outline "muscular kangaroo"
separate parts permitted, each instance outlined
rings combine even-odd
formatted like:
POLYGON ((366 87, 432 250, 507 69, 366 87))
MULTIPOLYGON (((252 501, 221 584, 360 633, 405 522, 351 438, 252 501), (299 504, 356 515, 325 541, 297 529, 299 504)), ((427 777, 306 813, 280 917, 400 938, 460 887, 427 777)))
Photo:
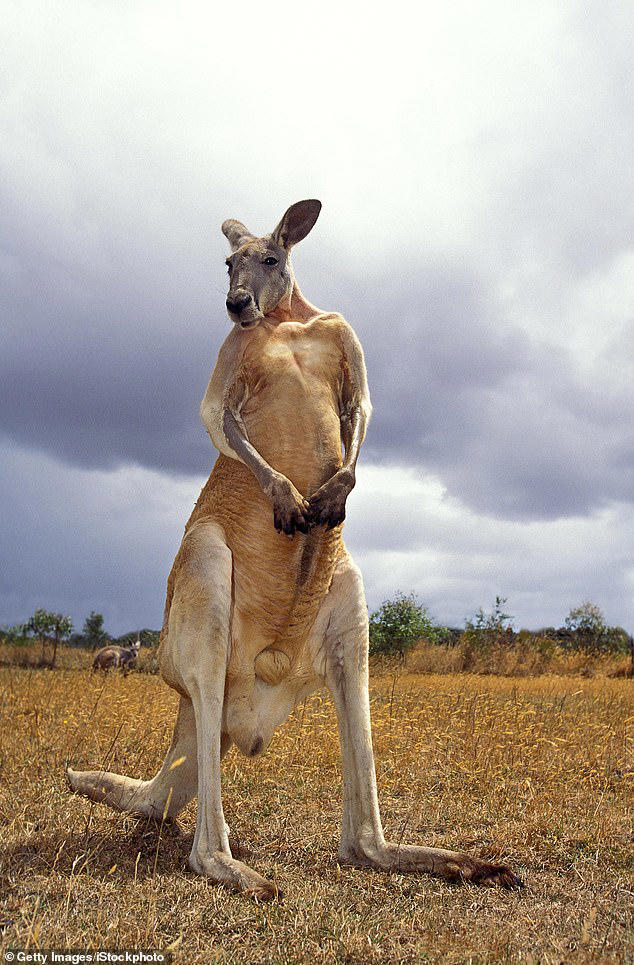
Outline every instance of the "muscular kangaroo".
POLYGON ((319 311, 299 291, 290 263, 290 249, 310 232, 320 213, 320 201, 308 200, 291 205, 272 234, 256 238, 239 221, 227 220, 221 227, 230 244, 227 309, 234 326, 221 348, 200 412, 219 456, 192 513, 169 579, 159 658, 163 679, 182 695, 172 743, 160 772, 148 782, 103 772, 68 772, 72 789, 123 811, 159 816, 173 815, 198 794, 197 828, 189 861, 191 869, 236 889, 264 897, 277 895, 277 886, 231 856, 221 797, 221 758, 233 742, 246 756, 260 755, 295 704, 324 683, 333 695, 338 720, 343 766, 343 815, 339 854, 340 861, 385 870, 430 872, 450 879, 495 882, 511 888, 520 882, 510 869, 465 854, 386 841, 379 816, 368 699, 368 617, 361 575, 344 546, 342 531, 347 496, 355 484, 355 467, 371 410, 363 353, 356 335, 341 315, 319 311))

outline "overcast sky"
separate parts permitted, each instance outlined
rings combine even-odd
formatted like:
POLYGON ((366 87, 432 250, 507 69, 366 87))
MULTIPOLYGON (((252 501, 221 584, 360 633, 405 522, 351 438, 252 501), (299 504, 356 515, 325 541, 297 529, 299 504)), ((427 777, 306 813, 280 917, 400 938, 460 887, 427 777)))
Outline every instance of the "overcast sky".
POLYGON ((197 413, 219 347, 227 332, 224 218, 238 217, 257 235, 271 230, 290 202, 318 196, 324 207, 314 231, 294 252, 295 274, 311 302, 346 315, 365 346, 374 413, 346 523, 346 542, 362 568, 371 609, 398 590, 414 590, 440 621, 456 624, 501 593, 520 626, 560 625, 570 608, 589 598, 603 608, 608 620, 634 630, 633 399, 634 211, 633 6, 619 2, 452 3, 391 3, 375 13, 367 3, 194 4, 91 2, 7 3, 0 80, 0 536, 0 625, 24 620, 37 606, 68 612, 80 627, 89 609, 101 610, 112 633, 161 623, 166 578, 188 514, 216 456, 197 413))

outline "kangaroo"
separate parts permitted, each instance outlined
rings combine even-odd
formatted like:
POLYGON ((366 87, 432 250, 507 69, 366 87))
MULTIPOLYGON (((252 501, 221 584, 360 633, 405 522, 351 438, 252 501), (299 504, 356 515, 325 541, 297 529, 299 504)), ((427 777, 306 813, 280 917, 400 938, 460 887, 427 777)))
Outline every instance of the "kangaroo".
POLYGON ((255 236, 238 220, 226 220, 221 228, 229 242, 227 312, 234 326, 222 346, 201 407, 202 420, 220 454, 192 512, 169 578, 159 657, 162 678, 181 695, 171 747, 159 773, 149 782, 100 771, 67 772, 73 790, 125 812, 171 817, 198 794, 197 825, 189 862, 191 869, 229 887, 267 899, 279 894, 276 885, 232 856, 221 800, 221 759, 232 744, 251 758, 264 752, 276 728, 285 721, 296 703, 325 684, 333 696, 338 720, 343 766, 343 812, 339 861, 385 871, 429 872, 448 879, 498 883, 509 888, 522 884, 508 867, 457 852, 385 841, 379 814, 368 697, 368 614, 361 575, 343 543, 342 532, 347 497, 355 484, 355 468, 371 411, 363 351, 354 331, 340 314, 320 311, 301 294, 291 266, 290 250, 310 232, 321 210, 319 200, 305 200, 290 206, 271 235, 255 236))
POLYGON ((92 670, 106 670, 111 668, 115 669, 121 667, 125 672, 135 664, 141 644, 139 639, 126 647, 122 647, 117 645, 109 645, 101 649, 97 652, 93 661, 92 670))

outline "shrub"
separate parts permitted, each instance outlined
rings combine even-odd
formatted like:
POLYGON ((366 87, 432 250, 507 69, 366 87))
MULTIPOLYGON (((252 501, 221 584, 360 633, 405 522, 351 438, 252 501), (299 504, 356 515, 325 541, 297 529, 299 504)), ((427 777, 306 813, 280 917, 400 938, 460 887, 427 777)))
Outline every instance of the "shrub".
POLYGON ((415 594, 406 595, 398 592, 393 600, 385 601, 378 610, 370 615, 370 654, 398 655, 402 658, 420 640, 424 638, 432 643, 444 643, 447 635, 445 629, 436 625, 431 618, 426 608, 417 602, 415 594))
POLYGON ((92 610, 89 615, 85 620, 82 634, 85 641, 85 645, 93 649, 98 649, 106 645, 110 639, 109 635, 104 628, 104 618, 102 614, 92 610))
POLYGON ((589 653, 626 653, 628 649, 628 635, 622 627, 611 627, 607 625, 601 608, 589 600, 570 610, 565 620, 565 630, 572 636, 574 646, 589 653))
POLYGON ((513 639, 512 616, 504 612, 503 608, 507 602, 507 598, 498 595, 495 599, 495 603, 491 612, 487 613, 480 607, 473 616, 465 620, 465 630, 463 636, 469 644, 477 648, 489 647, 495 645, 511 643, 513 639))
POLYGON ((129 631, 114 639, 113 642, 119 645, 127 645, 139 639, 143 648, 149 647, 154 648, 158 647, 160 640, 160 631, 146 628, 139 630, 135 630, 129 631))

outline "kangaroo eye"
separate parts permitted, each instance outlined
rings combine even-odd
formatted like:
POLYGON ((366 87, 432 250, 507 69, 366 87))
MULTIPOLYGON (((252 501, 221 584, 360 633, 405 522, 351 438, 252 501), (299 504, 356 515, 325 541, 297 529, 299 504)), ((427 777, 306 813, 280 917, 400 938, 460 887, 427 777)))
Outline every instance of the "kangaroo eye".
POLYGON ((268 266, 273 266, 277 264, 278 263, 278 259, 272 256, 268 257, 264 259, 264 264, 268 266))

